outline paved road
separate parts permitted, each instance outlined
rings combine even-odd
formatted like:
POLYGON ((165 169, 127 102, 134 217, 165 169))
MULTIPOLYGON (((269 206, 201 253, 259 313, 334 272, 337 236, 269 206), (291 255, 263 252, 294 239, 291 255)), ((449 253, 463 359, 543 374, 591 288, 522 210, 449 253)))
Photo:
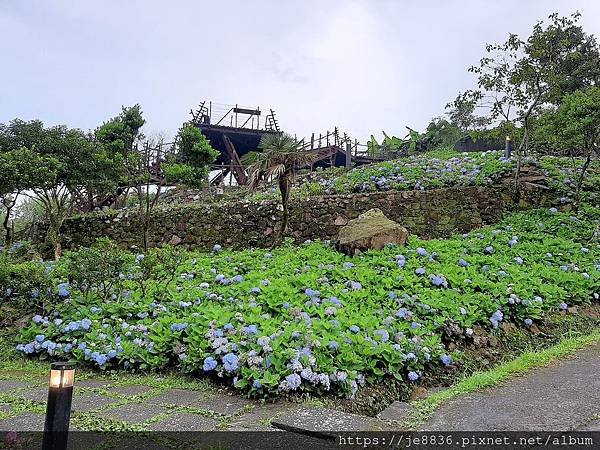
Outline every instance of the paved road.
POLYGON ((536 370, 522 377, 514 378, 500 386, 460 397, 450 401, 443 406, 422 426, 422 430, 474 431, 505 430, 532 431, 571 431, 575 430, 588 431, 600 431, 600 344, 578 351, 574 356, 536 370))

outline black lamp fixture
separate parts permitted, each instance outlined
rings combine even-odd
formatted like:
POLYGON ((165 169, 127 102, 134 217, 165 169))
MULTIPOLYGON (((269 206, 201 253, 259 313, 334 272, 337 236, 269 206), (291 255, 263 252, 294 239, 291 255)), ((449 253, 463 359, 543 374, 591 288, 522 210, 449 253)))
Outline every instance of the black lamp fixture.
POLYGON ((510 136, 506 136, 505 147, 504 153, 504 157, 507 159, 511 158, 512 152, 512 142, 510 136))
POLYGON ((72 363, 60 362, 54 362, 51 366, 45 424, 42 450, 63 450, 67 448, 67 443, 74 381, 75 365, 72 363))

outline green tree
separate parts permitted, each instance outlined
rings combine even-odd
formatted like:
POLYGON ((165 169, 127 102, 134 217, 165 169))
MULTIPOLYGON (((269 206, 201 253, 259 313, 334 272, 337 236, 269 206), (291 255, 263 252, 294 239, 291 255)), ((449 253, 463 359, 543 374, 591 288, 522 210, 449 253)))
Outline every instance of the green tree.
POLYGON ((175 146, 177 151, 177 155, 174 161, 167 161, 161 165, 164 174, 168 182, 180 183, 194 187, 202 187, 203 183, 208 175, 210 165, 216 160, 219 154, 217 150, 212 147, 209 142, 199 129, 189 124, 184 124, 180 129, 175 140, 175 146))
POLYGON ((316 154, 308 151, 301 151, 297 141, 290 135, 282 133, 264 135, 258 147, 263 151, 248 154, 244 160, 253 161, 249 168, 250 174, 249 183, 250 189, 256 189, 261 182, 267 183, 277 179, 283 208, 282 223, 279 239, 281 240, 287 231, 289 216, 289 201, 291 188, 298 169, 312 163, 316 160, 316 154))
POLYGON ((488 44, 486 48, 487 56, 481 59, 478 65, 472 67, 468 70, 477 75, 477 88, 460 94, 450 106, 460 109, 477 108, 487 109, 490 122, 510 122, 520 125, 523 129, 522 138, 517 150, 520 164, 522 154, 529 150, 532 119, 541 112, 545 104, 558 105, 563 97, 577 89, 595 85, 600 82, 600 52, 594 36, 586 34, 578 23, 580 16, 578 12, 569 17, 561 17, 557 14, 549 15, 549 24, 538 22, 527 40, 523 41, 515 34, 510 34, 506 42, 499 44, 488 44))
POLYGON ((584 158, 577 182, 576 189, 576 198, 578 199, 583 182, 593 154, 600 150, 600 87, 593 87, 577 91, 564 97, 561 104, 556 110, 547 112, 540 118, 540 126, 555 146, 568 149, 572 156, 580 156, 584 158))
POLYGON ((197 127, 189 124, 184 124, 178 133, 175 142, 178 152, 178 157, 180 162, 187 164, 198 169, 204 169, 215 161, 219 155, 218 151, 213 148, 208 140, 197 127))
POLYGON ((110 175, 110 171, 100 171, 98 163, 98 147, 89 135, 78 129, 70 129, 63 125, 46 128, 41 121, 36 120, 28 122, 16 119, 0 127, 0 151, 7 152, 18 150, 24 144, 35 155, 29 173, 36 175, 36 181, 23 194, 30 196, 43 206, 48 224, 48 242, 53 246, 55 258, 59 258, 62 251, 60 230, 65 219, 73 210, 75 206, 85 195, 86 190, 98 179, 110 175), (51 169, 44 177, 44 164, 48 164, 51 169))
MULTIPOLYGON (((10 246, 13 238, 10 225, 11 213, 16 204, 19 195, 28 190, 53 183, 56 178, 57 174, 58 161, 52 158, 44 157, 26 148, 19 148, 19 149, 7 151, 0 151, 0 173, 3 175, 0 178, 0 203, 4 206, 5 212, 3 219, 4 237, 5 249, 10 246)), ((11 143, 12 146, 17 143, 11 143)))

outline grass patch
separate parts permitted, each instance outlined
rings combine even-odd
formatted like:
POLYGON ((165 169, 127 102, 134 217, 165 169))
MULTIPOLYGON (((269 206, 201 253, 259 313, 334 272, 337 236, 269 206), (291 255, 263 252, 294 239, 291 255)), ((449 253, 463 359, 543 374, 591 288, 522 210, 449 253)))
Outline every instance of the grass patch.
POLYGON ((409 416, 402 422, 403 426, 412 429, 416 428, 423 423, 444 403, 456 397, 474 392, 481 389, 494 387, 512 377, 527 373, 536 368, 544 366, 560 358, 571 355, 576 351, 587 346, 600 342, 600 331, 596 331, 588 335, 565 338, 555 345, 540 351, 528 351, 512 361, 504 363, 491 370, 476 373, 464 379, 449 389, 436 393, 422 400, 415 402, 409 416))

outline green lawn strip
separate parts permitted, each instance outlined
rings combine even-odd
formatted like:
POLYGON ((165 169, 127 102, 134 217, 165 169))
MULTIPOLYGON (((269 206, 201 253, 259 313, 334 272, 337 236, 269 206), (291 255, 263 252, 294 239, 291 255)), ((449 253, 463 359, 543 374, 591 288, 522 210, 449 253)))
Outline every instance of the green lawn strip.
POLYGON ((3 419, 17 415, 24 412, 29 412, 41 414, 45 414, 45 404, 43 404, 26 399, 7 393, 0 393, 0 404, 9 405, 12 410, 5 412, 0 412, 0 419, 3 419))
POLYGON ((563 339, 556 345, 540 351, 529 351, 509 362, 504 363, 495 368, 488 371, 476 373, 464 379, 448 389, 435 393, 424 399, 413 403, 407 418, 401 422, 401 426, 413 429, 425 422, 442 404, 458 396, 468 394, 478 390, 495 386, 516 375, 524 374, 536 368, 543 366, 560 358, 573 354, 575 351, 600 341, 600 330, 587 335, 563 339))
POLYGON ((143 427, 137 424, 131 424, 126 422, 113 419, 103 416, 102 417, 95 415, 96 411, 92 412, 75 411, 71 416, 70 424, 73 429, 84 431, 102 432, 107 431, 113 432, 114 431, 122 432, 127 431, 142 431, 143 427))

